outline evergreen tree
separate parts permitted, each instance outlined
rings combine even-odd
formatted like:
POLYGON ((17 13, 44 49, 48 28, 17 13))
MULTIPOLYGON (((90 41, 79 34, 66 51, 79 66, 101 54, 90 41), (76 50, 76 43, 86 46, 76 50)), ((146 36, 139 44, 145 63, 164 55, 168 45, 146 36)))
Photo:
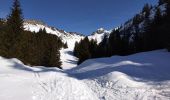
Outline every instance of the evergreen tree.
POLYGON ((74 53, 73 51, 74 56, 78 57, 79 44, 77 41, 75 42, 74 53))
POLYGON ((0 30, 2 30, 4 26, 5 22, 1 17, 0 19, 0 30))
POLYGON ((63 46, 65 49, 68 48, 67 41, 63 46))
POLYGON ((151 23, 151 21, 149 17, 150 15, 150 9, 148 4, 145 5, 143 10, 145 11, 145 17, 144 24, 143 29, 144 27, 143 40, 144 48, 142 49, 146 50, 150 50, 150 44, 149 43, 151 36, 149 32, 151 23))
POLYGON ((170 1, 168 0, 159 0, 158 3, 160 5, 167 3, 169 3, 170 1))
POLYGON ((163 48, 164 45, 165 47, 163 40, 164 42, 163 37, 164 34, 165 36, 165 33, 162 33, 162 30, 164 30, 162 26, 163 26, 162 23, 163 25, 162 21, 162 17, 161 13, 160 8, 157 8, 154 18, 153 23, 152 21, 152 25, 150 31, 152 32, 150 32, 152 35, 152 40, 153 44, 152 44, 156 50, 157 49, 163 48))
POLYGON ((115 55, 119 55, 121 52, 122 48, 121 45, 122 47, 121 43, 122 43, 119 30, 118 28, 117 30, 115 30, 110 34, 108 46, 110 47, 108 47, 109 49, 109 56, 115 55))
POLYGON ((133 24, 134 26, 138 26, 143 20, 142 16, 140 14, 136 14, 133 19, 133 24))
POLYGON ((89 49, 89 41, 88 37, 85 37, 85 39, 81 41, 80 42, 78 52, 78 57, 79 59, 78 64, 80 64, 84 61, 92 57, 91 56, 89 49))
POLYGON ((129 53, 129 36, 131 35, 124 33, 122 38, 121 39, 121 52, 118 54, 122 56, 130 54, 129 53))
POLYGON ((138 33, 134 34, 134 46, 135 52, 142 52, 144 47, 143 40, 142 36, 138 35, 141 33, 138 33))
POLYGON ((14 0, 13 6, 11 10, 11 12, 8 17, 7 20, 6 35, 6 39, 5 44, 6 42, 6 47, 10 56, 13 57, 17 57, 16 52, 18 51, 17 49, 19 48, 17 48, 20 41, 21 32, 23 31, 23 18, 22 11, 21 9, 19 0, 14 0))
POLYGON ((104 37, 102 41, 99 45, 97 49, 99 49, 97 51, 97 55, 95 56, 100 57, 106 57, 108 54, 107 50, 108 50, 107 42, 108 40, 107 35, 104 35, 104 37))
POLYGON ((158 3, 160 5, 164 4, 165 2, 165 0, 159 0, 158 3))
POLYGON ((145 4, 143 8, 142 13, 143 13, 145 18, 148 18, 150 14, 151 6, 149 4, 145 4))
POLYGON ((15 35, 16 33, 16 37, 23 29, 23 19, 22 10, 21 9, 19 0, 14 0, 13 7, 12 6, 11 12, 7 19, 7 25, 11 30, 15 35))
POLYGON ((166 0, 167 5, 166 6, 166 14, 165 19, 166 25, 164 26, 165 28, 165 32, 166 34, 164 40, 165 38, 165 43, 168 47, 169 49, 170 43, 170 36, 169 31, 170 33, 170 27, 169 29, 170 25, 170 0, 166 0))
POLYGON ((98 44, 97 46, 97 41, 92 39, 90 42, 89 46, 89 50, 92 58, 96 58, 97 52, 96 54, 97 48, 98 44))

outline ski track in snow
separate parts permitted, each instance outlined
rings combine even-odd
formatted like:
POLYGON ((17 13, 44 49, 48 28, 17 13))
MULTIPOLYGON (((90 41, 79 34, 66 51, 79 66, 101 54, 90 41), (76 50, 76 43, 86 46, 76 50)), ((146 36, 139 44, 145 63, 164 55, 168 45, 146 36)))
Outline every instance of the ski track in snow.
POLYGON ((0 62, 1 66, 0 73, 0 100, 170 100, 170 87, 169 60, 170 54, 163 50, 155 51, 137 54, 124 57, 115 56, 110 58, 104 58, 98 59, 88 60, 79 66, 71 69, 64 70, 60 70, 56 68, 52 68, 48 69, 43 67, 39 67, 33 68, 26 66, 16 59, 5 59, 0 57, 0 62))
POLYGON ((91 90, 83 83, 82 82, 77 80, 73 78, 68 77, 64 75, 60 75, 56 73, 50 73, 50 75, 46 78, 45 79, 38 73, 33 74, 35 75, 37 86, 35 84, 35 88, 34 95, 35 93, 34 99, 37 100, 96 100, 95 94, 93 94, 91 90))

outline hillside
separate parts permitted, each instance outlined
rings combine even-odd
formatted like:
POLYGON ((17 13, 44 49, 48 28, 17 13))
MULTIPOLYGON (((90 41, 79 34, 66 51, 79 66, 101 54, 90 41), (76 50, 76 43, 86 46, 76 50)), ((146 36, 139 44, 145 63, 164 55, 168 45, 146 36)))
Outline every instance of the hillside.
POLYGON ((0 97, 1 100, 63 100, 118 100, 116 99, 123 100, 170 100, 170 75, 169 73, 170 69, 170 65, 169 61, 170 55, 166 50, 156 50, 158 51, 145 52, 123 57, 118 56, 114 56, 109 58, 104 58, 88 60, 82 64, 75 68, 65 71, 55 68, 35 67, 30 67, 25 65, 17 59, 7 59, 0 57, 1 68, 0 73, 0 90, 1 88, 0 97))

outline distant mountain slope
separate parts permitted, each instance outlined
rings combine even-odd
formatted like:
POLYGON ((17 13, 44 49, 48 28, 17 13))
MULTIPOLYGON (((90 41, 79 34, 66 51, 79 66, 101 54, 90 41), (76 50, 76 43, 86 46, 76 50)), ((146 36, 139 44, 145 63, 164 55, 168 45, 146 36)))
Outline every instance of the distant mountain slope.
MULTIPOLYGON (((122 35, 122 36, 125 35, 129 35, 129 41, 133 41, 135 34, 136 34, 140 33, 145 32, 145 28, 146 24, 145 26, 146 22, 145 24, 147 18, 145 18, 146 12, 141 10, 142 11, 138 13, 133 17, 127 21, 122 25, 118 27, 120 32, 122 35)), ((158 8, 160 9, 160 12, 162 16, 165 14, 166 6, 166 4, 160 4, 162 5, 157 5, 151 6, 153 5, 147 5, 151 8, 149 8, 150 10, 149 15, 148 17, 151 22, 154 20, 155 15, 158 8)))
POLYGON ((74 45, 76 41, 80 41, 83 37, 84 39, 84 36, 75 32, 65 32, 67 31, 56 29, 58 28, 51 27, 47 25, 43 22, 34 20, 27 20, 24 22, 24 26, 25 30, 33 32, 37 32, 41 29, 44 29, 45 28, 47 32, 48 33, 53 34, 58 36, 63 40, 61 41, 66 42, 68 43, 68 47, 72 49, 74 48, 74 45))
MULTIPOLYGON (((56 35, 60 37, 63 41, 63 42, 67 42, 70 49, 73 49, 74 47, 74 45, 76 41, 78 42, 86 36, 76 32, 67 32, 63 30, 57 29, 58 28, 48 26, 48 25, 41 21, 33 20, 27 20, 24 22, 24 26, 25 30, 33 32, 37 32, 41 29, 45 28, 47 32, 48 33, 56 35)), ((111 32, 112 31, 108 31, 102 28, 98 29, 98 30, 94 32, 90 35, 87 37, 91 40, 92 39, 97 40, 97 43, 100 43, 105 35, 109 36, 111 32)))

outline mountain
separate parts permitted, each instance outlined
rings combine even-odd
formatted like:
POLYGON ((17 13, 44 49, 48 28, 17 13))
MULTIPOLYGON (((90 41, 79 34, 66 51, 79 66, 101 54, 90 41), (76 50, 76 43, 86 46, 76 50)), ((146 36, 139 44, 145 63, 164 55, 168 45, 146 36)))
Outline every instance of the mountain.
POLYGON ((146 14, 147 12, 145 7, 149 6, 148 7, 148 11, 149 9, 148 15, 149 15, 148 17, 150 22, 151 20, 151 23, 154 19, 157 9, 160 9, 161 16, 165 15, 166 14, 165 10, 166 12, 166 3, 164 3, 164 4, 152 6, 153 5, 149 5, 149 4, 144 6, 143 10, 140 10, 142 11, 138 13, 133 17, 127 21, 122 25, 115 29, 119 29, 120 34, 123 36, 123 35, 127 35, 129 36, 129 40, 130 42, 133 41, 135 34, 141 33, 145 32, 145 25, 146 27, 145 23, 146 24, 145 22, 147 22, 146 14))
POLYGON ((48 33, 56 35, 61 38, 64 43, 68 42, 66 43, 68 43, 68 47, 72 49, 74 48, 74 45, 76 41, 79 41, 84 38, 84 35, 74 32, 67 32, 63 30, 58 29, 54 27, 49 26, 43 22, 42 21, 32 20, 27 20, 24 22, 24 26, 25 30, 33 32, 37 32, 41 29, 44 29, 45 28, 47 32, 48 33))
MULTIPOLYGON (((54 27, 48 26, 45 22, 37 20, 25 20, 24 25, 25 30, 33 32, 37 32, 41 29, 45 28, 47 32, 48 33, 56 35, 60 37, 64 43, 66 42, 68 43, 68 47, 72 49, 74 48, 74 45, 76 41, 78 42, 86 36, 81 34, 82 33, 72 32, 67 32, 63 30, 58 29, 54 27)), ((112 30, 108 31, 103 28, 102 28, 98 29, 98 30, 94 32, 90 35, 87 37, 91 40, 92 39, 97 40, 97 43, 100 43, 105 35, 109 36, 112 30)))
MULTIPOLYGON (((67 32, 63 30, 58 29, 54 27, 48 26, 45 22, 37 20, 25 20, 24 25, 24 29, 28 31, 35 32, 35 33, 39 31, 40 29, 44 29, 45 28, 47 32, 47 33, 56 35, 62 39, 63 43, 67 43, 68 47, 67 49, 61 49, 60 52, 60 58, 62 62, 62 67, 65 69, 69 69, 77 66, 77 62, 78 60, 77 58, 73 56, 73 51, 75 44, 75 42, 79 42, 80 40, 85 38, 85 35, 79 34, 81 33, 73 32, 67 32)), ((100 43, 105 35, 110 36, 108 35, 112 32, 111 31, 103 30, 105 29, 101 28, 99 29, 95 32, 94 32, 90 35, 87 37, 91 40, 92 39, 97 40, 97 43, 100 43)))
POLYGON ((109 37, 111 32, 112 32, 112 30, 108 31, 103 28, 99 28, 98 30, 94 32, 90 35, 87 37, 91 40, 92 39, 97 40, 98 45, 103 39, 105 35, 108 37, 109 37))

